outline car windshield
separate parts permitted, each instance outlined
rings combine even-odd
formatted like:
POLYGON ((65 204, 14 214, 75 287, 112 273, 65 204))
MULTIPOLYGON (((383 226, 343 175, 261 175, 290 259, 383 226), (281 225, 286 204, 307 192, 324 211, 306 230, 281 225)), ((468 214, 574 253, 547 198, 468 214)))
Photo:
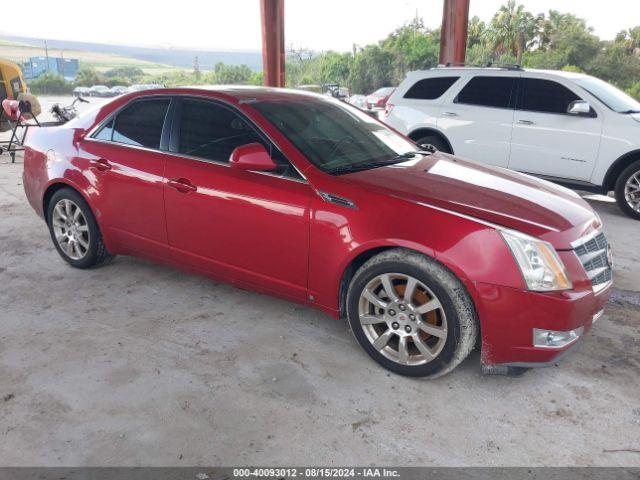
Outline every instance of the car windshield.
POLYGON ((293 144, 306 158, 323 171, 331 173, 351 168, 358 169, 374 168, 376 162, 395 161, 403 161, 399 156, 408 154, 417 150, 415 145, 365 113, 340 101, 330 99, 324 100, 311 97, 296 99, 259 101, 251 105, 290 140, 293 144))
POLYGON ((625 93, 608 83, 599 79, 592 77, 584 77, 576 80, 576 83, 585 90, 595 97, 613 111, 620 113, 633 113, 640 112, 640 103, 625 93))

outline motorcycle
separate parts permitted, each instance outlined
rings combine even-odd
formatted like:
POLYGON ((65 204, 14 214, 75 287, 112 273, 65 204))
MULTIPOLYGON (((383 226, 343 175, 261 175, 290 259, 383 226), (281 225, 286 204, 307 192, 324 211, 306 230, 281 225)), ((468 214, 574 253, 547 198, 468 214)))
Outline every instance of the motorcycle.
POLYGON ((78 115, 76 104, 79 102, 82 103, 89 103, 89 101, 81 97, 77 97, 70 105, 66 106, 62 106, 59 104, 54 104, 50 110, 50 111, 59 124, 66 123, 74 118, 78 115))

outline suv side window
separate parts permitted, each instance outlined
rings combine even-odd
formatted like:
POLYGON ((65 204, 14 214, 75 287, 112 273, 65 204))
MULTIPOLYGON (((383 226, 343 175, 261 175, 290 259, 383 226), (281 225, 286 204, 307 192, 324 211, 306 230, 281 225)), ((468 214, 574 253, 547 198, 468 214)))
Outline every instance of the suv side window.
POLYGON ((170 98, 154 98, 137 100, 128 105, 98 131, 93 138, 121 143, 127 145, 139 146, 152 149, 159 149, 162 135, 163 126, 170 102, 170 98))
POLYGON ((215 162, 228 163, 232 152, 236 147, 256 142, 263 144, 280 169, 273 173, 290 178, 303 179, 297 171, 278 149, 260 135, 247 120, 230 108, 211 101, 185 98, 182 102, 179 125, 177 131, 178 139, 176 147, 177 153, 215 162))
POLYGON ((557 82, 543 79, 523 78, 521 82, 521 92, 517 107, 518 110, 523 110, 547 113, 566 114, 569 106, 572 102, 580 99, 577 95, 567 88, 557 82))
POLYGON ((514 89, 517 77, 493 76, 476 76, 469 81, 463 88, 455 99, 455 103, 475 105, 498 108, 513 108, 514 89))
POLYGON ((452 77, 444 77, 426 78, 418 81, 408 89, 403 98, 410 99, 435 100, 441 97, 460 77, 456 76, 452 77))

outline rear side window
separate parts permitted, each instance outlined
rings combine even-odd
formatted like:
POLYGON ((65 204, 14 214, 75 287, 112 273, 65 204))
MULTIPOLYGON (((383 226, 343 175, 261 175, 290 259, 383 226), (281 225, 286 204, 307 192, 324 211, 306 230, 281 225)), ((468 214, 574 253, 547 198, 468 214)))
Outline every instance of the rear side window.
POLYGON ((170 101, 168 98, 136 101, 117 114, 117 116, 105 125, 93 138, 108 140, 119 143, 155 149, 159 149, 164 122, 170 101))
POLYGON ((212 102, 184 99, 182 109, 179 133, 178 153, 214 161, 228 162, 232 152, 236 147, 250 143, 257 142, 264 143, 250 125, 234 112, 229 109, 212 102))
POLYGON ((460 77, 437 77, 435 78, 428 78, 420 80, 410 87, 408 91, 405 93, 404 98, 411 99, 434 100, 442 96, 460 77))
POLYGON ((577 95, 567 88, 556 82, 548 80, 527 78, 523 78, 521 85, 521 93, 517 108, 521 110, 549 113, 566 114, 569 106, 572 102, 580 99, 577 95))
POLYGON ((490 107, 499 108, 513 108, 512 101, 516 77, 484 76, 477 76, 470 80, 458 95, 455 101, 459 103, 490 107))

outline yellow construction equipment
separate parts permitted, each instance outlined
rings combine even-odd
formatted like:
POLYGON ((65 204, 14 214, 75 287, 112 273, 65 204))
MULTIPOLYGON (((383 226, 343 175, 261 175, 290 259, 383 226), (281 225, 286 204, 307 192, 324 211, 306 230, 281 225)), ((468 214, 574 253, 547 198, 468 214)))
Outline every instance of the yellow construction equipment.
MULTIPOLYGON (((15 63, 4 59, 0 59, 0 106, 5 99, 14 100, 27 103, 30 105, 29 113, 24 116, 36 116, 41 113, 41 109, 38 99, 29 93, 20 67, 15 63)), ((10 130, 12 127, 9 121, 4 117, 0 117, 0 132, 10 130)))

